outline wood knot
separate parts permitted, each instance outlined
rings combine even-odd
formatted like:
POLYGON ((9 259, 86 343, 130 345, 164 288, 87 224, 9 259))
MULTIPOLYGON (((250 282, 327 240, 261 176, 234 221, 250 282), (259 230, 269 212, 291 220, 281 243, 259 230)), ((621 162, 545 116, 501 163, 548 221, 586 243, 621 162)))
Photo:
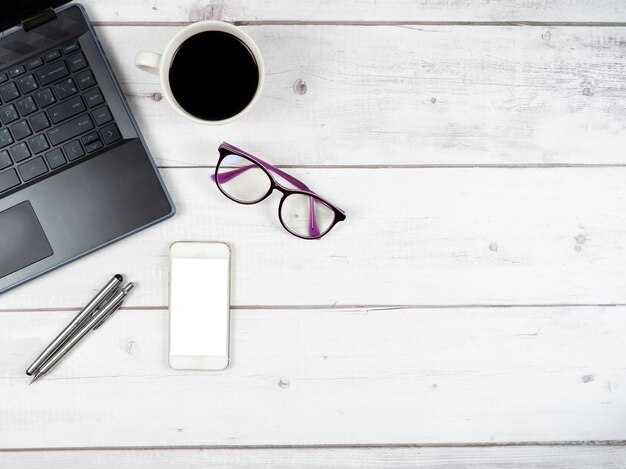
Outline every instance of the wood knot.
POLYGON ((581 234, 580 234, 575 237, 576 245, 574 246, 576 251, 581 251, 582 247, 582 246, 586 241, 587 239, 585 235, 581 234))
POLYGON ((190 7, 189 18, 191 22, 206 20, 220 20, 225 21, 224 10, 224 0, 213 0, 208 6, 206 0, 195 0, 190 7))
POLYGON ((157 102, 161 101, 163 98, 162 94, 157 92, 156 92, 151 96, 151 100, 152 99, 157 102))
POLYGON ((289 380, 280 378, 278 383, 278 387, 282 389, 285 389, 290 387, 290 383, 289 380))
POLYGON ((295 93, 299 95, 303 95, 307 93, 308 89, 306 83, 306 82, 301 79, 299 79, 294 82, 292 89, 293 88, 294 93, 295 93))
POLYGON ((128 355, 133 355, 138 351, 139 347, 136 341, 130 340, 125 345, 125 350, 128 355))
POLYGON ((590 88, 586 87, 583 90, 583 95, 588 96, 590 96, 591 93, 590 88))
POLYGON ((583 375, 582 378, 582 382, 584 383, 588 383, 594 380, 594 376, 592 375, 583 375))

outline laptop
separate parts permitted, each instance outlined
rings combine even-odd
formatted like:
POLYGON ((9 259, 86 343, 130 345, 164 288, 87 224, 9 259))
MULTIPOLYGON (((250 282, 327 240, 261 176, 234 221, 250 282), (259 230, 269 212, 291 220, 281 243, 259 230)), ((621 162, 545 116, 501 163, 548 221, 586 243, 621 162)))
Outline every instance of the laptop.
POLYGON ((12 0, 3 2, 0 20, 0 156, 0 293, 173 216, 175 208, 146 145, 84 9, 79 4, 64 5, 68 0, 12 0))

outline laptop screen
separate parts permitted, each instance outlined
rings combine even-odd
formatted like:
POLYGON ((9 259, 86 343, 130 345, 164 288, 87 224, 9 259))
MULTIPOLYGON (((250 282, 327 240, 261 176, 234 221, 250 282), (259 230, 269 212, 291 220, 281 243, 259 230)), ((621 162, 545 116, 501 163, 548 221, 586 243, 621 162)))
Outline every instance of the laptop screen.
POLYGON ((47 8, 54 8, 68 2, 70 0, 3 0, 1 7, 2 12, 0 16, 0 31, 4 31, 18 24, 25 19, 34 16, 39 12, 47 8))

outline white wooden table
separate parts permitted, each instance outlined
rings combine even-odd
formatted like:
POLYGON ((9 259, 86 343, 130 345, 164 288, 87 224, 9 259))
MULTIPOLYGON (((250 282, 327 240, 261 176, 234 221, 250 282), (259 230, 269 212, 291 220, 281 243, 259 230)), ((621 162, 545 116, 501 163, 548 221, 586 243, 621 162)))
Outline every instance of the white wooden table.
POLYGON ((626 5, 612 0, 476 0, 341 0, 86 0, 85 4, 178 207, 177 217, 0 297, 0 468, 267 466, 271 467, 526 467, 530 466, 622 467, 626 466, 626 212, 626 5), (239 23, 261 47, 267 66, 266 86, 259 104, 241 120, 223 127, 202 127, 183 120, 162 98, 156 78, 135 69, 133 59, 139 49, 159 51, 180 27, 205 18, 239 23), (167 366, 167 249, 172 240, 227 240, 233 247, 233 362, 224 372, 176 372, 167 366), (320 242, 303 242, 283 232, 276 217, 276 198, 251 208, 228 202, 208 181, 221 140, 226 140, 280 165, 347 210, 349 218, 320 242), (81 346, 53 374, 30 388, 24 368, 106 278, 118 270, 140 283, 127 308, 81 346))

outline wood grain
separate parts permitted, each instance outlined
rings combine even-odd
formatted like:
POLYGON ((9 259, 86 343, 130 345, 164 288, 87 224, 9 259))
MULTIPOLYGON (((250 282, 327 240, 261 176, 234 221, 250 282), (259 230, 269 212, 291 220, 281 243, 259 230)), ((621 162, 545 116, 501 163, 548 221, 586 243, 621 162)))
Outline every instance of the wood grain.
POLYGON ((268 71, 263 96, 251 112, 229 126, 205 126, 191 123, 176 113, 162 96, 158 78, 135 68, 133 59, 138 50, 161 51, 179 27, 98 27, 98 32, 158 162, 163 166, 214 165, 215 146, 222 140, 230 140, 244 147, 252 146, 276 164, 340 166, 351 165, 524 165, 625 164, 626 124, 626 65, 623 54, 626 32, 623 28, 529 27, 418 27, 258 26, 245 28, 262 50, 268 71))
POLYGON ((84 1, 158 162, 180 210, 177 218, 2 296, 0 311, 0 449, 93 448, 87 451, 0 451, 1 467, 417 467, 622 467, 625 446, 461 446, 556 441, 625 441, 626 401, 623 396, 626 308, 599 305, 626 304, 624 156, 626 8, 610 0, 482 0, 296 1, 243 0, 88 0, 84 1), (249 115, 229 127, 198 127, 177 116, 165 101, 156 79, 133 68, 137 50, 160 50, 181 26, 207 18, 241 23, 262 49, 269 74, 261 101, 249 115), (166 261, 168 244, 178 239, 224 239, 234 247, 233 363, 224 373, 176 372, 166 366, 166 261), (252 208, 227 202, 207 181, 219 141, 229 140, 289 169, 348 211, 349 219, 321 242, 305 243, 282 233, 276 219, 276 199, 252 208), (47 379, 29 388, 23 370, 105 279, 120 270, 140 284, 126 309, 80 347, 47 379), (403 447, 341 447, 337 445, 408 445, 403 447), (409 447, 415 444, 456 444, 452 447, 409 447), (191 445, 215 449, 165 449, 191 445), (156 450, 110 450, 130 446, 156 450))
POLYGON ((36 354, 69 319, 74 312, 1 312, 0 330, 4 331, 0 347, 0 448, 215 445, 224 446, 259 445, 479 443, 561 440, 626 440, 626 397, 621 390, 626 380, 626 370, 616 358, 626 354, 626 307, 570 308, 361 309, 234 311, 231 366, 223 372, 173 371, 166 364, 166 311, 122 311, 79 347, 47 378, 29 387, 24 370, 36 354))
POLYGON ((588 0, 502 0, 495 2, 488 0, 463 1, 459 0, 388 0, 381 2, 374 0, 344 0, 331 2, 320 0, 179 0, 127 0, 122 4, 114 0, 82 0, 96 21, 121 23, 128 22, 151 23, 173 22, 184 23, 205 20, 215 20, 245 22, 369 22, 375 23, 388 22, 515 22, 626 22, 626 12, 620 3, 609 0, 592 1, 588 0))
POLYGON ((504 467, 514 469, 567 467, 573 469, 603 468, 610 469, 621 468, 626 457, 626 448, 622 446, 613 447, 601 446, 512 446, 507 447, 373 448, 304 448, 280 449, 146 450, 69 451, 0 452, 0 464, 15 469, 49 468, 74 469, 98 468, 135 469, 177 469, 183 467, 189 469, 213 467, 228 468, 267 468, 284 469, 289 468, 312 469, 337 468, 343 469, 392 467, 396 469, 468 469, 500 469, 504 467))
POLYGON ((209 179, 209 169, 169 169, 162 172, 180 211, 173 219, 3 295, 1 309, 78 307, 82 305, 118 270, 139 284, 128 303, 137 306, 166 307, 168 245, 177 240, 225 240, 233 247, 233 305, 440 305, 569 304, 603 304, 626 303, 626 184, 626 168, 556 168, 552 169, 312 169, 291 172, 347 211, 349 218, 320 241, 304 241, 287 234, 277 221, 278 194, 256 206, 243 206, 226 199, 209 179))

